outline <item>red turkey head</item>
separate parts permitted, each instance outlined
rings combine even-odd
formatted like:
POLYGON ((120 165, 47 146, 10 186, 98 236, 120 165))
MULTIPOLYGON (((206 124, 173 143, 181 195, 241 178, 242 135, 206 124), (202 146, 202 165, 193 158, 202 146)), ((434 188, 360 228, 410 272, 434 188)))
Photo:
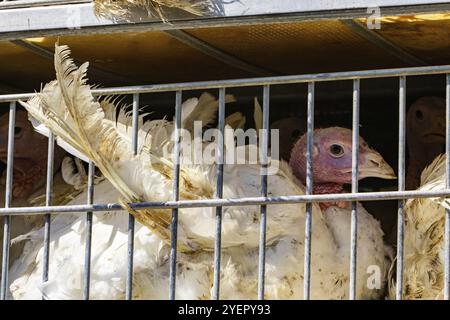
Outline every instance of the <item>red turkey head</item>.
MULTIPOLYGON (((351 183, 352 169, 352 135, 351 130, 339 127, 332 127, 323 129, 317 129, 314 131, 313 160, 313 178, 314 184, 325 184, 330 183, 342 185, 351 183)), ((388 165, 380 154, 369 147, 367 143, 360 136, 359 143, 359 179, 370 177, 376 177, 386 179, 396 179, 393 169, 388 165)), ((290 165, 295 176, 305 183, 306 177, 306 146, 307 138, 305 133, 297 142, 293 148, 290 161, 290 165)))

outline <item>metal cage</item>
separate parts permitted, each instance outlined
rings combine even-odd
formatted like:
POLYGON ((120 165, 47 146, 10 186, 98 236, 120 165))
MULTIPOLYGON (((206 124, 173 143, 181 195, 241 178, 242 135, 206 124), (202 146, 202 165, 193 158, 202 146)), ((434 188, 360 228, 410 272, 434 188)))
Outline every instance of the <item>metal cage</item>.
MULTIPOLYGON (((304 299, 310 299, 310 283, 312 202, 331 201, 352 201, 351 230, 350 283, 349 299, 355 299, 357 252, 357 202, 372 200, 398 200, 397 277, 396 298, 402 300, 403 275, 404 201, 411 198, 450 197, 450 158, 446 157, 446 189, 438 191, 405 191, 405 144, 406 80, 408 76, 446 74, 446 154, 450 152, 450 65, 440 66, 329 73, 217 81, 135 86, 98 89, 93 91, 95 95, 133 95, 133 150, 137 153, 137 144, 139 95, 143 93, 160 92, 175 92, 175 132, 178 139, 175 143, 176 164, 174 168, 173 201, 167 202, 146 202, 129 204, 133 208, 159 208, 172 209, 170 271, 170 299, 175 299, 176 279, 178 208, 216 207, 216 215, 213 299, 219 299, 222 206, 260 205, 260 222, 258 298, 264 299, 266 223, 266 208, 272 204, 306 203, 305 245, 304 264, 304 299), (218 127, 222 134, 224 129, 225 101, 225 92, 227 88, 252 86, 263 86, 263 129, 265 129, 262 141, 263 167, 267 169, 268 143, 270 89, 271 85, 288 84, 293 83, 308 83, 307 116, 307 174, 306 195, 269 197, 267 190, 268 176, 266 170, 261 179, 262 192, 260 197, 229 199, 222 199, 223 175, 223 154, 224 142, 222 138, 218 140, 217 198, 204 200, 179 200, 178 190, 180 165, 179 161, 182 93, 186 90, 205 89, 216 89, 219 93, 219 108, 218 127), (312 195, 312 147, 314 123, 314 90, 316 82, 344 80, 353 80, 353 90, 352 144, 359 145, 360 82, 365 79, 394 77, 399 79, 399 98, 398 191, 358 193, 358 147, 352 154, 352 182, 351 193, 316 195, 312 195)), ((44 262, 42 280, 47 281, 48 275, 50 232, 50 215, 80 212, 86 212, 87 233, 84 266, 84 298, 89 299, 92 223, 93 212, 100 211, 121 210, 122 206, 118 204, 101 204, 93 203, 93 185, 94 163, 89 163, 88 199, 85 205, 52 206, 52 192, 54 137, 49 137, 46 200, 46 206, 11 208, 11 192, 13 177, 14 130, 16 101, 28 98, 33 94, 0 95, 0 102, 10 102, 7 173, 5 208, 0 208, 0 214, 3 218, 4 231, 1 288, 1 299, 6 299, 7 295, 11 216, 16 215, 45 215, 44 262)), ((129 218, 128 259, 128 270, 126 290, 126 299, 132 299, 132 287, 134 238, 134 218, 131 214, 129 218)), ((445 219, 445 299, 450 299, 450 210, 447 209, 445 219)))

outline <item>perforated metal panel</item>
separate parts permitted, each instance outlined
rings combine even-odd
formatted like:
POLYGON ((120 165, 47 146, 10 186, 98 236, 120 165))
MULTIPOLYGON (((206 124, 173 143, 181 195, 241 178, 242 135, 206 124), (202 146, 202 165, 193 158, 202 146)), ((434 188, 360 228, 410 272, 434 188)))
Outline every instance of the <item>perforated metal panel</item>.
MULTIPOLYGON (((342 22, 329 20, 325 21, 213 28, 186 30, 186 34, 234 58, 277 75, 399 67, 412 66, 391 52, 357 33, 342 22)), ((110 85, 119 85, 141 83, 161 83, 187 81, 225 79, 254 76, 258 75, 222 60, 194 46, 184 43, 164 32, 147 32, 145 33, 126 33, 106 35, 73 36, 61 37, 60 42, 71 46, 75 59, 91 61, 92 66, 111 73, 110 77, 90 72, 91 81, 110 85)), ((367 31, 380 35, 388 41, 429 64, 446 64, 450 56, 450 17, 444 14, 401 17, 390 17, 382 20, 381 29, 367 31)), ((23 90, 30 90, 39 86, 41 82, 52 79, 51 61, 9 42, 0 42, 0 83, 5 83, 23 90)), ((30 42, 52 52, 56 37, 31 39, 30 42)))
POLYGON ((276 24, 238 27, 221 28, 219 32, 213 29, 199 29, 188 32, 211 44, 245 60, 261 66, 265 66, 283 74, 287 74, 341 70, 366 69, 393 66, 403 66, 404 63, 353 32, 339 21, 323 21, 319 22, 310 22, 287 24, 276 24))
MULTIPOLYGON (((413 54, 432 64, 448 63, 450 56, 450 14, 423 14, 423 15, 391 17, 386 17, 381 20, 381 29, 373 31, 395 44, 413 54)), ((361 19, 362 22, 366 21, 361 19)))

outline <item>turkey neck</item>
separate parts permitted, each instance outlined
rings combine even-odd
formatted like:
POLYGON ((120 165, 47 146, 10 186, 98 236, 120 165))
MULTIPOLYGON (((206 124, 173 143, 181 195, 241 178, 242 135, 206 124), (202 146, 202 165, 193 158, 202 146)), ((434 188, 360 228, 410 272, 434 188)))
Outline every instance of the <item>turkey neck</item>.
MULTIPOLYGON (((342 184, 334 183, 318 183, 313 186, 313 194, 333 194, 342 193, 343 191, 343 186, 342 184)), ((347 203, 343 202, 338 202, 319 202, 319 207, 320 207, 322 211, 324 211, 328 209, 328 207, 335 205, 341 208, 345 207, 347 203)))

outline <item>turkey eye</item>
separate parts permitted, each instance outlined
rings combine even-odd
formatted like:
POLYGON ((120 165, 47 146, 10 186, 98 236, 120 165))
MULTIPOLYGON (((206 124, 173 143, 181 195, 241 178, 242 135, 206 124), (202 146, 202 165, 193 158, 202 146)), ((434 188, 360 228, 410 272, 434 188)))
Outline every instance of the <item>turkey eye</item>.
POLYGON ((14 133, 15 137, 21 136, 19 135, 22 133, 22 129, 21 127, 17 127, 17 125, 14 129, 14 133))
POLYGON ((422 121, 424 118, 424 116, 421 110, 417 110, 415 113, 416 119, 419 119, 417 120, 422 121))
POLYGON ((344 155, 344 148, 340 145, 336 144, 332 144, 330 147, 330 152, 333 157, 340 157, 344 155))

